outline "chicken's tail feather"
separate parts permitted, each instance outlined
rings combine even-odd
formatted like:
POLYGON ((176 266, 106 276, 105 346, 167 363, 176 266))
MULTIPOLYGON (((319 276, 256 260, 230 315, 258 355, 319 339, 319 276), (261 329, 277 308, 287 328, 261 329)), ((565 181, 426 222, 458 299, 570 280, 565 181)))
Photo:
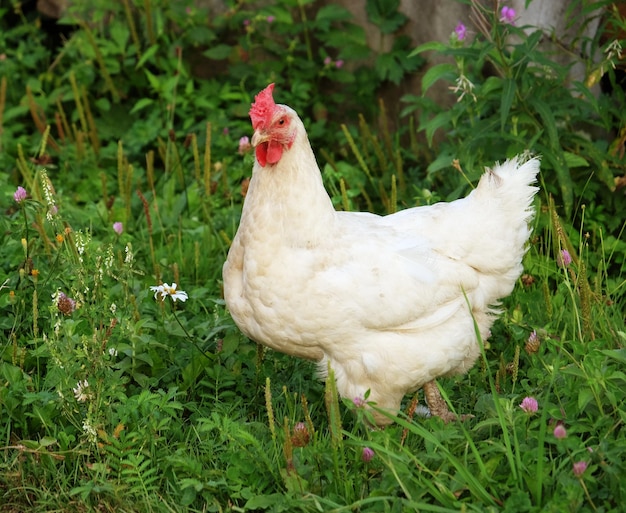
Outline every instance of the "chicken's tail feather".
MULTIPOLYGON (((462 214, 478 225, 480 229, 473 229, 469 225, 465 231, 473 240, 472 247, 476 249, 464 259, 466 263, 486 274, 494 273, 511 289, 522 270, 522 260, 527 248, 527 242, 532 231, 530 223, 534 215, 533 200, 538 188, 534 186, 540 163, 538 158, 527 159, 522 156, 518 156, 498 165, 483 175, 477 187, 468 198, 472 206, 462 214)), ((507 287, 505 293, 494 294, 495 298, 503 297, 511 292, 507 287)))
POLYGON ((537 175, 540 169, 540 161, 538 157, 529 158, 523 154, 515 157, 495 166, 493 170, 484 174, 477 188, 478 190, 483 189, 485 194, 494 195, 500 199, 507 210, 516 215, 524 211, 526 221, 530 220, 534 213, 532 206, 533 197, 539 189, 533 185, 536 181, 537 175))

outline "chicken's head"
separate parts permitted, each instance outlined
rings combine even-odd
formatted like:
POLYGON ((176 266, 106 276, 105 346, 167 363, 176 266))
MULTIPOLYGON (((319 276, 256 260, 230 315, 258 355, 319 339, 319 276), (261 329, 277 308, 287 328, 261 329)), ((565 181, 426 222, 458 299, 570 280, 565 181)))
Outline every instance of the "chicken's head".
POLYGON ((281 158, 284 150, 293 144, 296 134, 296 128, 293 122, 294 113, 292 109, 283 105, 277 105, 274 101, 272 94, 274 85, 273 83, 257 94, 249 112, 254 132, 251 143, 255 150, 257 160, 261 166, 276 164, 281 158))

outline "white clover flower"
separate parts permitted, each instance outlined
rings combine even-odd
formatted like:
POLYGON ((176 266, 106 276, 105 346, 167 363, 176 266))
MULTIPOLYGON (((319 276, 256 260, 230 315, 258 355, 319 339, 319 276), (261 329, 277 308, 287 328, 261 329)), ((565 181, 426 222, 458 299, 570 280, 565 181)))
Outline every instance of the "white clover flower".
POLYGON ((112 303, 110 307, 110 311, 114 316, 115 314, 117 309, 117 305, 114 303, 112 303))
POLYGON ((89 384, 86 379, 78 382, 76 387, 73 390, 75 397, 78 402, 86 402, 91 396, 88 390, 89 384))
POLYGON ((165 300, 165 297, 170 296, 175 303, 178 299, 183 302, 187 300, 188 296, 186 292, 181 290, 177 290, 177 284, 173 282, 171 286, 166 283, 158 286, 151 286, 150 290, 156 293, 154 295, 155 300, 160 295, 161 302, 165 300))
POLYGON ((112 347, 110 348, 109 348, 108 352, 111 357, 116 357, 118 354, 118 352, 116 348, 112 347))

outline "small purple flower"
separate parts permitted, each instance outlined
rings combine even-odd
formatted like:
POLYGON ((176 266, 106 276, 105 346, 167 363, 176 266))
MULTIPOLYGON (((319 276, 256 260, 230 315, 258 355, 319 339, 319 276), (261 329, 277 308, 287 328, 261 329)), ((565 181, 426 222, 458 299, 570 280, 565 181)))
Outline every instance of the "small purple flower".
POLYGON ((121 222, 115 222, 113 225, 113 230, 119 235, 121 235, 123 232, 123 223, 121 222))
POLYGON ((525 397, 519 406, 525 412, 530 414, 534 413, 538 411, 538 404, 537 400, 533 397, 525 397))
POLYGON ((584 473, 587 468, 588 464, 584 461, 579 461, 573 464, 573 472, 575 476, 579 477, 584 473))
POLYGON ((332 59, 328 56, 324 59, 324 65, 328 66, 329 65, 332 63, 332 59))
POLYGON ((248 27, 250 24, 251 23, 249 19, 244 19, 243 24, 246 27, 248 27))
POLYGON ((568 250, 564 249, 563 249, 557 257, 557 264, 561 267, 568 267, 572 262, 572 258, 568 250))
POLYGON ((501 13, 500 22, 501 22, 509 24, 514 24, 516 13, 514 9, 511 7, 505 6, 501 8, 501 13))
POLYGON ((344 62, 344 61, 340 59, 341 60, 337 60, 335 63, 336 68, 340 69, 343 66, 344 62))
POLYGON ((274 22, 275 20, 275 16, 271 15, 268 15, 266 19, 267 23, 271 23, 270 24, 274 22))
POLYGON ((366 462, 366 463, 372 460, 375 454, 373 450, 372 449, 368 447, 364 447, 362 453, 362 461, 366 462))
POLYGON ((13 196, 15 201, 19 204, 23 202, 26 198, 27 197, 27 193, 25 189, 23 187, 19 186, 18 186, 13 196))
POLYGON ((361 408, 365 406, 365 401, 361 396, 357 396, 353 398, 353 402, 356 408, 361 408))
POLYGON ((245 136, 244 136, 240 138, 239 142, 238 153, 241 154, 247 153, 251 148, 251 145, 249 137, 245 136))
POLYGON ((454 31, 459 41, 463 41, 466 37, 467 33, 467 29, 465 25, 463 23, 459 22, 455 28, 454 31))
POLYGON ((562 423, 559 422, 554 429, 553 433, 556 439, 563 439, 567 437, 567 433, 565 428, 562 423))

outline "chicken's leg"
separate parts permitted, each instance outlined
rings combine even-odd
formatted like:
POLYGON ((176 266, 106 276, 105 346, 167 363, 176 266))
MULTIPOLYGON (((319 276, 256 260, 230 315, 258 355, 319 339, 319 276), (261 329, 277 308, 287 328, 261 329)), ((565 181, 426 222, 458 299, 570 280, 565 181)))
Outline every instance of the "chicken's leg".
POLYGON ((433 380, 424 384, 423 387, 425 398, 432 415, 435 415, 443 419, 445 423, 452 421, 457 420, 457 415, 449 411, 448 407, 441 395, 436 381, 433 380))

